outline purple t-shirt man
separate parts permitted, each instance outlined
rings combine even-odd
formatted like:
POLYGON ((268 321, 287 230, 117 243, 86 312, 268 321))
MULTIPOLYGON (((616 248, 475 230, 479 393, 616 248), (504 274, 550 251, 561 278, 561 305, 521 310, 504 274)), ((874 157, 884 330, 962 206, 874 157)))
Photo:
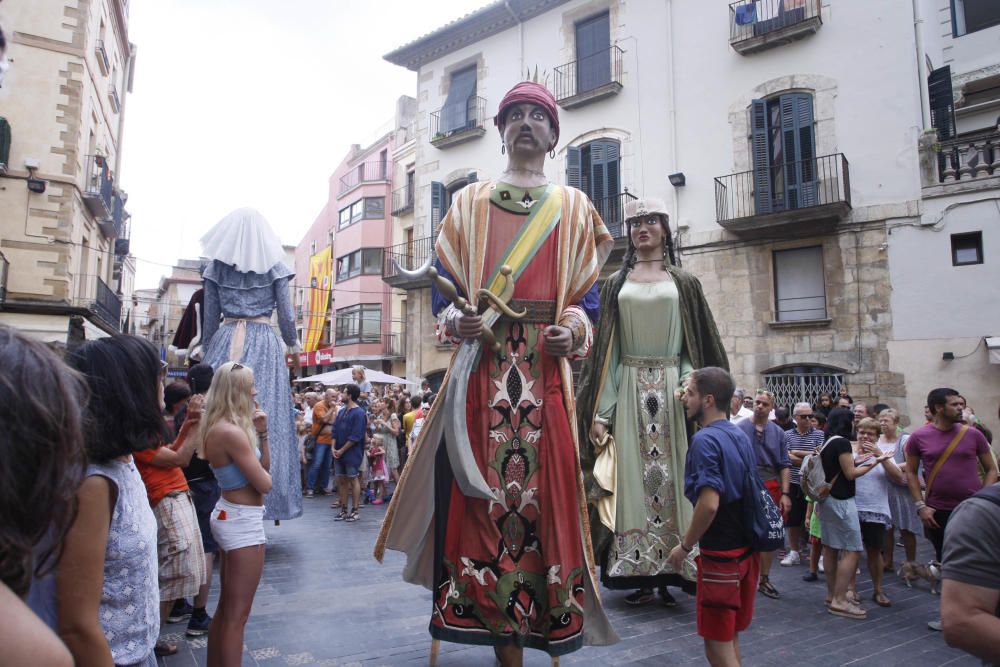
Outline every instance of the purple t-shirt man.
MULTIPOLYGON (((989 444, 981 432, 974 428, 969 428, 936 476, 926 501, 933 509, 951 511, 960 503, 982 489, 982 481, 979 476, 979 456, 989 451, 989 444)), ((957 422, 949 431, 941 431, 932 424, 927 424, 915 430, 906 442, 906 455, 919 457, 927 477, 963 425, 957 422)))

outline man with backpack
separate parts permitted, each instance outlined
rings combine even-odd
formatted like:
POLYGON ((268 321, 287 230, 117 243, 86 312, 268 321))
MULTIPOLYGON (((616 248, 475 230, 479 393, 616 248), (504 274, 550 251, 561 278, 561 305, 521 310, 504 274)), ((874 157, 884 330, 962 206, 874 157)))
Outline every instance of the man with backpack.
POLYGON ((741 662, 738 634, 750 625, 760 567, 760 554, 752 548, 752 527, 748 526, 745 511, 749 498, 745 498, 746 479, 755 478, 756 457, 747 436, 728 420, 724 410, 733 394, 734 383, 729 373, 719 367, 706 367, 690 373, 683 400, 687 417, 702 426, 690 441, 685 467, 685 495, 694 506, 692 520, 680 543, 671 551, 668 561, 678 572, 686 556, 698 545, 697 633, 704 638, 706 658, 714 666, 738 666, 741 662))

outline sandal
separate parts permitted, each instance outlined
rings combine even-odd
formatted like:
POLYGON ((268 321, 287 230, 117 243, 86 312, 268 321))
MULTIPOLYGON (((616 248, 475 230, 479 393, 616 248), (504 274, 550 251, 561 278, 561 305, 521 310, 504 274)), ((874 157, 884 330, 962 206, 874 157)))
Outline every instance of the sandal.
POLYGON ((640 589, 625 597, 625 603, 634 606, 641 606, 653 601, 654 597, 652 589, 640 589))
POLYGON ((658 591, 662 602, 666 607, 671 608, 676 607, 678 603, 676 599, 669 593, 666 586, 661 586, 658 591))
POLYGON ((832 606, 828 607, 828 611, 830 614, 853 620, 863 620, 867 618, 867 614, 865 610, 853 604, 848 604, 848 607, 836 607, 832 606))
POLYGON ((339 521, 343 521, 347 519, 348 517, 348 513, 346 509, 342 509, 334 519, 334 520, 339 521))
POLYGON ((163 657, 173 655, 178 652, 178 647, 162 639, 157 641, 154 647, 154 654, 159 657, 163 657))
POLYGON ((846 598, 849 603, 855 606, 860 607, 861 603, 861 599, 857 592, 853 590, 849 590, 846 594, 846 598))
POLYGON ((874 593, 872 600, 881 607, 890 607, 892 603, 890 599, 881 591, 878 591, 874 593))
POLYGON ((344 519, 348 522, 356 522, 359 518, 359 514, 356 508, 344 519))
POLYGON ((768 576, 761 576, 759 581, 758 590, 761 594, 773 599, 779 599, 780 595, 777 589, 770 582, 768 576))
POLYGON ((330 506, 333 509, 340 508, 341 504, 339 500, 332 502, 330 506))

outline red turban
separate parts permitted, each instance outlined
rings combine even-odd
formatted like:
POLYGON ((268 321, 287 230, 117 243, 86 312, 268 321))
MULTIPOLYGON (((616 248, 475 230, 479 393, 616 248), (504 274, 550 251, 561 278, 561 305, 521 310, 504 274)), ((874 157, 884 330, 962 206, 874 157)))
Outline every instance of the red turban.
POLYGON ((548 115, 555 134, 556 143, 558 142, 559 132, 559 122, 556 101, 552 93, 543 85, 529 81, 524 81, 514 86, 511 90, 507 92, 500 104, 494 123, 497 127, 501 127, 505 114, 510 107, 517 104, 532 104, 541 107, 548 115))

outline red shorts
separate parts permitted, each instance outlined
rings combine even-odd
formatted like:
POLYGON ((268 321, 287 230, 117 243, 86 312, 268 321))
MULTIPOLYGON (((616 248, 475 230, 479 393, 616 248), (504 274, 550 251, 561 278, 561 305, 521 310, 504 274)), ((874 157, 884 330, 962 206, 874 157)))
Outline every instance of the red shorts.
POLYGON ((738 633, 749 627, 752 618, 760 568, 760 553, 753 553, 742 560, 736 560, 747 552, 746 547, 729 551, 701 551, 701 555, 697 558, 698 572, 696 601, 697 609, 697 634, 705 639, 723 642, 733 641, 738 633))
POLYGON ((781 484, 780 480, 767 480, 762 482, 773 500, 778 509, 782 512, 783 519, 787 520, 788 517, 782 509, 781 500, 782 495, 781 488, 781 484))

